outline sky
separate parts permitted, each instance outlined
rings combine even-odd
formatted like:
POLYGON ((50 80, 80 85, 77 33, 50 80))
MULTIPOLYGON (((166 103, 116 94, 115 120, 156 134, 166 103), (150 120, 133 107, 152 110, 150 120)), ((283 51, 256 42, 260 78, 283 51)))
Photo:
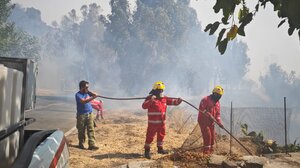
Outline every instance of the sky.
MULTIPOLYGON (((245 29, 246 37, 239 36, 234 40, 240 40, 248 44, 248 54, 250 61, 249 71, 245 77, 257 81, 258 81, 260 75, 264 75, 267 71, 270 64, 276 63, 289 73, 292 70, 296 71, 296 76, 300 78, 300 66, 298 66, 300 62, 300 42, 296 32, 291 37, 287 33, 288 27, 286 22, 279 29, 277 26, 281 20, 277 16, 277 15, 273 10, 270 4, 264 11, 262 7, 254 18, 254 19, 245 29)), ((52 21, 57 21, 59 23, 63 15, 67 14, 72 9, 79 11, 80 7, 85 4, 89 4, 94 2, 101 6, 103 10, 103 14, 108 14, 110 11, 109 0, 32 0, 13 0, 10 2, 21 4, 22 7, 33 7, 41 11, 41 16, 43 21, 50 25, 52 21)), ((204 29, 207 24, 212 23, 220 19, 220 15, 215 14, 212 8, 216 1, 210 0, 191 0, 191 6, 196 10, 198 17, 203 29, 204 29)), ((247 4, 254 8, 256 4, 247 4)), ((129 2, 134 5, 134 0, 129 2)))

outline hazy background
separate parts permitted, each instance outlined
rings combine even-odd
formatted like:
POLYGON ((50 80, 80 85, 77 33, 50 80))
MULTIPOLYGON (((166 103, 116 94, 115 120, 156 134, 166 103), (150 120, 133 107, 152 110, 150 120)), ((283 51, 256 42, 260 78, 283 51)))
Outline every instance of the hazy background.
MULTIPOLYGON (((266 10, 260 10, 255 17, 253 22, 246 27, 246 37, 242 37, 238 36, 237 38, 247 43, 249 49, 247 54, 249 55, 251 63, 247 77, 248 77, 254 80, 258 80, 259 76, 266 73, 269 65, 272 63, 277 63, 286 71, 296 70, 298 78, 299 76, 300 66, 298 66, 300 59, 300 45, 298 37, 295 32, 292 36, 287 36, 287 25, 282 25, 279 29, 277 26, 281 20, 277 16, 277 14, 273 11, 272 7, 267 5, 266 10)), ((100 5, 102 9, 102 14, 109 14, 111 10, 108 0, 54 0, 50 2, 46 0, 12 0, 12 2, 19 3, 23 7, 33 7, 41 11, 41 18, 45 23, 49 24, 53 21, 61 21, 63 15, 67 14, 72 9, 79 10, 82 5, 89 4, 94 2, 100 5)), ((203 29, 207 24, 217 20, 219 16, 214 13, 212 8, 215 2, 216 1, 204 0, 191 0, 190 6, 194 8, 197 13, 197 17, 201 24, 203 29)), ((135 7, 135 0, 130 0, 131 8, 135 7)), ((257 3, 253 2, 252 8, 257 3)))
MULTIPOLYGON (((88 80, 91 84, 91 89, 106 96, 124 97, 137 96, 146 96, 151 89, 153 83, 158 80, 162 80, 166 85, 165 94, 171 96, 180 96, 197 105, 203 96, 209 94, 215 85, 220 85, 224 87, 225 93, 221 101, 222 106, 230 106, 231 100, 235 107, 283 107, 283 97, 287 97, 288 107, 299 108, 300 82, 299 72, 300 52, 300 42, 295 32, 293 36, 288 36, 286 24, 278 29, 277 26, 280 21, 270 6, 265 10, 260 10, 252 22, 246 29, 246 37, 240 37, 230 42, 224 55, 220 55, 215 47, 216 37, 207 35, 203 30, 208 23, 218 20, 218 15, 214 14, 213 9, 214 1, 204 0, 195 1, 183 0, 167 0, 163 1, 157 0, 150 1, 144 0, 134 1, 114 0, 112 4, 107 0, 96 1, 64 0, 13 0, 12 2, 18 4, 13 11, 10 19, 19 28, 37 38, 41 47, 39 61, 38 89, 55 91, 61 94, 73 96, 78 89, 78 82, 83 79, 88 80)), ((291 119, 295 128, 300 126, 299 110, 294 110, 291 119)), ((129 106, 126 101, 108 105, 109 109, 118 106, 129 106)), ((291 134, 300 137, 294 128, 291 134)), ((140 107, 140 103, 134 103, 136 107, 140 107)))

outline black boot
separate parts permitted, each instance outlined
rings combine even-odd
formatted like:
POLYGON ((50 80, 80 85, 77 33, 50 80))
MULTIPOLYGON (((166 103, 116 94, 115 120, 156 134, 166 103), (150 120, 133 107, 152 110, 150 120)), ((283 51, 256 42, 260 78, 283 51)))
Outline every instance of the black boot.
POLYGON ((151 159, 150 149, 145 149, 145 153, 144 154, 145 158, 150 159, 151 159))
POLYGON ((85 149, 84 145, 81 143, 79 143, 78 147, 81 149, 85 149))
POLYGON ((164 150, 162 146, 158 146, 157 149, 158 147, 158 151, 156 151, 160 154, 168 154, 168 151, 164 150))
POLYGON ((89 145, 88 150, 98 150, 100 148, 94 145, 91 146, 90 147, 89 145))

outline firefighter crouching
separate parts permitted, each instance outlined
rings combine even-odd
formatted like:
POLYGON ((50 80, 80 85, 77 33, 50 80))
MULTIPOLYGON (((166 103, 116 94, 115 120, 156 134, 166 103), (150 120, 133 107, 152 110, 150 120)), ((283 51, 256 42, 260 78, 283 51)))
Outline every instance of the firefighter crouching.
POLYGON ((154 82, 153 88, 144 102, 142 106, 143 109, 148 109, 148 124, 146 137, 145 146, 144 145, 145 151, 145 157, 149 159, 151 159, 150 150, 150 146, 156 134, 157 134, 157 152, 160 154, 167 154, 168 152, 163 149, 163 146, 164 138, 166 134, 166 127, 165 123, 166 119, 166 113, 167 105, 178 105, 182 102, 182 98, 168 98, 167 96, 163 96, 163 92, 165 88, 165 86, 163 82, 159 81, 155 83, 154 82))
POLYGON ((220 86, 216 86, 213 90, 211 95, 204 97, 201 101, 199 106, 199 110, 198 121, 201 131, 203 139, 204 146, 203 149, 203 154, 212 154, 213 152, 213 147, 215 140, 215 131, 213 118, 217 121, 219 126, 222 128, 224 128, 221 121, 220 114, 220 105, 219 100, 222 96, 224 92, 223 88, 220 86))

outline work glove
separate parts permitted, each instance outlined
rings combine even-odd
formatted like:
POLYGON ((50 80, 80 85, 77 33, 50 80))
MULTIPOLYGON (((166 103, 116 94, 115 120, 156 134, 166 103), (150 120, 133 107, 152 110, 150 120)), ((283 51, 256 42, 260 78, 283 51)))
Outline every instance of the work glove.
POLYGON ((178 103, 179 105, 182 101, 182 99, 181 98, 177 98, 178 100, 177 99, 178 103))
POLYGON ((97 94, 93 92, 88 91, 90 92, 87 93, 91 95, 91 97, 96 98, 97 96, 97 94))
POLYGON ((157 98, 156 97, 155 95, 152 95, 150 100, 153 101, 157 98))

